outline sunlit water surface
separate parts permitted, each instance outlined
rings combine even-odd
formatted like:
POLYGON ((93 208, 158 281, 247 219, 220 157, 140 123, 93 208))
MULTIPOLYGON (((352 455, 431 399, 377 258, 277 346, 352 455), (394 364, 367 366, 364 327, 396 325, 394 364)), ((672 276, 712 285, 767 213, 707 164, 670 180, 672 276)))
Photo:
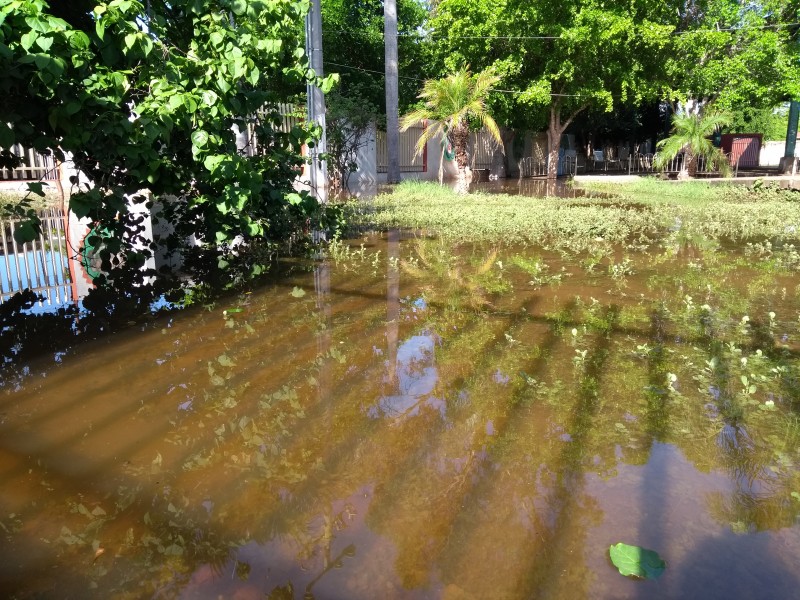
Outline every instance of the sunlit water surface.
POLYGON ((230 598, 243 599, 780 598, 796 597, 798 587, 800 480, 798 473, 800 378, 797 362, 800 277, 755 255, 679 246, 567 256, 532 248, 449 247, 437 241, 373 237, 328 261, 293 265, 276 283, 215 305, 186 312, 28 364, 4 366, 0 397, 0 590, 9 598, 230 598), (620 541, 653 549, 668 563, 663 576, 653 581, 626 579, 612 566, 607 548, 620 541))

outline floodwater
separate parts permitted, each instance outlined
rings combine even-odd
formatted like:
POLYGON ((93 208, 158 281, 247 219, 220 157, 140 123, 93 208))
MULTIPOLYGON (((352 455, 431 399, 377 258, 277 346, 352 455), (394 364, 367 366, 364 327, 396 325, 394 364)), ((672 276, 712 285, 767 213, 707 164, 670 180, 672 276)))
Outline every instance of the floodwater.
POLYGON ((0 407, 0 589, 6 598, 465 599, 564 598, 786 598, 795 596, 800 580, 795 557, 800 556, 800 404, 799 257, 793 248, 752 247, 747 252, 672 243, 637 249, 604 247, 574 255, 533 248, 458 247, 392 234, 338 247, 325 262, 288 262, 281 277, 251 293, 187 311, 29 362, 3 365, 0 407), (658 580, 638 580, 621 576, 609 559, 609 546, 620 542, 655 550, 668 564, 658 580))

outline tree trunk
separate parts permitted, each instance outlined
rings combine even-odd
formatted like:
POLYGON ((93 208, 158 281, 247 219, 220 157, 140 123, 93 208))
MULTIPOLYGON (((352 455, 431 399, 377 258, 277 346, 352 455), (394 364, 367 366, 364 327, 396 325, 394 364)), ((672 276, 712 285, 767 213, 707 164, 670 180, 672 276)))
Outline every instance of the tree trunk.
POLYGON ((560 142, 562 134, 572 119, 571 116, 566 123, 562 124, 560 111, 561 109, 560 104, 556 101, 551 104, 549 125, 547 134, 548 142, 547 179, 551 181, 556 180, 558 173, 558 169, 560 142))
POLYGON ((454 149, 457 166, 457 176, 456 193, 460 194, 464 194, 468 193, 470 176, 467 170, 468 166, 468 154, 467 152, 469 133, 467 125, 460 123, 454 127, 450 134, 454 149))
POLYGON ((455 191, 458 194, 467 194, 469 190, 470 177, 467 171, 467 168, 465 167, 458 166, 457 173, 457 177, 455 191))
POLYGON ((550 112, 550 118, 548 128, 548 153, 547 176, 548 181, 557 179, 559 156, 560 141, 562 135, 574 118, 588 106, 585 104, 574 111, 566 120, 562 122, 561 117, 561 104, 558 99, 551 103, 550 112))
POLYGON ((685 170, 688 176, 688 178, 692 179, 696 178, 698 169, 698 162, 699 156, 691 152, 686 152, 684 159, 684 165, 683 170, 685 170))

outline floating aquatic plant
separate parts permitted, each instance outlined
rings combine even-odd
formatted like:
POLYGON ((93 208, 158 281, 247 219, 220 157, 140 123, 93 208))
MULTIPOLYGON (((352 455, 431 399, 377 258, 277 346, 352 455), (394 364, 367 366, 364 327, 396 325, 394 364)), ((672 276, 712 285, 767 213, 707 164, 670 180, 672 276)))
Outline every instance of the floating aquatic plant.
POLYGON ((662 575, 666 567, 666 563, 655 551, 632 545, 625 544, 621 542, 609 547, 610 559, 622 575, 648 579, 656 579, 662 575))

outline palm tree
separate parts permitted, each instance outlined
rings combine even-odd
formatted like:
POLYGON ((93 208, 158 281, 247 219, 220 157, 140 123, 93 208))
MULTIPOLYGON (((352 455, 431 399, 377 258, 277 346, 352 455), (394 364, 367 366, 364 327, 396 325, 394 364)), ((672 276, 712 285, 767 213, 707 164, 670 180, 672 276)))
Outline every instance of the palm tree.
POLYGON ((454 149, 458 172, 458 179, 456 189, 457 193, 467 193, 469 183, 467 173, 468 158, 467 149, 470 121, 478 122, 484 126, 498 143, 502 143, 498 126, 488 112, 486 105, 486 96, 500 79, 488 70, 474 75, 466 67, 447 77, 434 80, 426 80, 418 97, 424 101, 424 107, 415 110, 403 116, 400 121, 400 130, 404 131, 421 120, 431 120, 435 123, 425 129, 417 144, 417 154, 421 153, 429 139, 444 134, 454 149))
POLYGON ((730 175, 730 166, 725 156, 720 149, 714 147, 709 138, 719 128, 730 123, 730 117, 723 113, 711 110, 700 114, 675 114, 672 118, 672 136, 657 143, 657 155, 655 163, 657 168, 661 168, 683 151, 685 155, 684 162, 680 176, 696 177, 699 157, 704 157, 719 166, 720 173, 726 176, 730 175))

